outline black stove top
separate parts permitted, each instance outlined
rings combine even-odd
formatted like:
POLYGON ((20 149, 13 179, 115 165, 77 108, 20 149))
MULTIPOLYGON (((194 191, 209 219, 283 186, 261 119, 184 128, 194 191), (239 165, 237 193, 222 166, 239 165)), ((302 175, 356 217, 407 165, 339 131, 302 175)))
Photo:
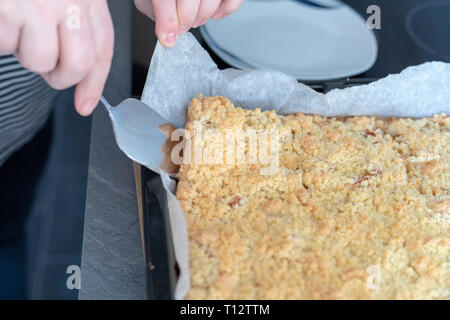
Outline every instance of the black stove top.
POLYGON ((424 62, 436 60, 450 62, 450 0, 342 0, 353 8, 364 17, 368 17, 366 10, 369 5, 379 5, 381 12, 381 30, 375 30, 379 46, 378 59, 374 66, 361 76, 368 77, 383 77, 390 73, 397 73, 408 66, 420 64, 424 62))

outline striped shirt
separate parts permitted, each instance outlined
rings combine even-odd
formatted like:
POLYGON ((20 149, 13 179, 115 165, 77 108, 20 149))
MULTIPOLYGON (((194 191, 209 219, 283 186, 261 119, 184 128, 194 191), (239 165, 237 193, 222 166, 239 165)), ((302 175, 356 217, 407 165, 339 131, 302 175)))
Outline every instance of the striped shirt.
POLYGON ((42 128, 49 116, 51 111, 51 101, 57 92, 50 88, 40 76, 29 71, 23 68, 12 55, 0 55, 0 166, 17 150, 26 143, 31 140, 36 133, 42 128))

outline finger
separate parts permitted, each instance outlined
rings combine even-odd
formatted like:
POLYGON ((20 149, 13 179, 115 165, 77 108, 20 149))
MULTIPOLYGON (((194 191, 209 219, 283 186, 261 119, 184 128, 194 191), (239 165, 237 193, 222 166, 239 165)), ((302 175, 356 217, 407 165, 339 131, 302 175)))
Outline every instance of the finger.
POLYGON ((214 20, 218 20, 224 18, 233 13, 239 9, 243 3, 244 0, 223 0, 221 4, 216 12, 212 17, 214 20))
POLYGON ((177 39, 178 29, 178 21, 176 4, 176 0, 154 0, 152 1, 155 17, 155 21, 156 27, 155 31, 160 43, 166 47, 171 47, 175 45, 177 39))
POLYGON ((112 21, 106 1, 93 1, 91 7, 89 18, 91 22, 95 46, 94 48, 95 56, 95 60, 92 69, 88 74, 77 86, 75 90, 75 108, 81 115, 86 116, 90 115, 97 105, 104 88, 110 69, 113 55, 114 39, 114 31, 112 21))
POLYGON ((21 31, 18 50, 16 54, 17 58, 24 67, 36 73, 43 74, 54 69, 57 63, 59 54, 58 41, 57 22, 52 13, 50 7, 45 7, 35 11, 33 15, 31 15, 27 23, 23 26, 21 31))
POLYGON ((135 0, 135 5, 139 11, 140 11, 148 17, 154 21, 155 19, 152 2, 151 0, 135 0))
POLYGON ((10 24, 2 23, 4 22, 0 20, 0 34, 3 36, 0 36, 0 54, 12 54, 16 52, 17 51, 20 35, 19 30, 20 32, 20 29, 10 24))
POLYGON ((54 70, 42 76, 52 88, 59 89, 59 90, 68 88, 80 82, 90 71, 94 64, 95 57, 93 33, 90 20, 86 18, 88 14, 88 7, 77 7, 71 12, 74 16, 66 18, 60 21, 59 30, 59 58, 58 63, 54 70))
POLYGON ((13 0, 4 0, 0 2, 0 54, 12 54, 16 52, 18 48, 20 36, 20 30, 22 23, 22 16, 16 2, 13 0))
POLYGON ((193 25, 197 16, 200 4, 200 0, 177 0, 177 8, 179 27, 179 34, 183 34, 187 32, 193 25))
POLYGON ((207 0, 209 1, 202 0, 200 4, 199 10, 197 16, 197 18, 193 25, 194 28, 198 27, 206 23, 212 16, 217 10, 222 2, 219 0, 207 0))

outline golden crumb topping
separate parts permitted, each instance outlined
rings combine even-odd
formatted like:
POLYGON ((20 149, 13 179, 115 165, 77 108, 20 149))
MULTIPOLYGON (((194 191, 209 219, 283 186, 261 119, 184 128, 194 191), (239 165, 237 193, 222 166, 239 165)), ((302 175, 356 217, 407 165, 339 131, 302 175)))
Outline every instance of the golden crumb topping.
POLYGON ((272 111, 238 109, 225 97, 198 97, 190 104, 186 128, 190 134, 190 145, 238 147, 238 142, 225 138, 226 131, 277 132, 268 141, 268 145, 278 147, 276 162, 245 161, 245 159, 263 154, 260 142, 251 150, 251 134, 244 138, 244 160, 232 163, 225 161, 227 151, 214 164, 194 161, 181 165, 177 193, 188 224, 189 238, 191 285, 187 298, 192 299, 450 299, 450 253, 449 218, 450 161, 449 133, 450 121, 444 114, 425 119, 383 119, 372 117, 327 118, 315 115, 297 114, 282 116, 272 111), (222 134, 200 139, 194 134, 196 124, 222 134), (260 169, 276 163, 278 169, 264 175, 260 169))

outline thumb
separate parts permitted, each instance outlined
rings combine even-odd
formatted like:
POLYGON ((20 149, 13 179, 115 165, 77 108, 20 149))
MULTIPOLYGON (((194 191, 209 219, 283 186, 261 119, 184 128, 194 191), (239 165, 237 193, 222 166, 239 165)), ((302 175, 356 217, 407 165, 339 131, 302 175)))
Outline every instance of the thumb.
POLYGON ((157 36, 160 43, 165 47, 173 47, 177 40, 179 27, 177 11, 177 5, 176 0, 154 0, 152 1, 155 18, 155 22, 156 26, 155 32, 157 36))

